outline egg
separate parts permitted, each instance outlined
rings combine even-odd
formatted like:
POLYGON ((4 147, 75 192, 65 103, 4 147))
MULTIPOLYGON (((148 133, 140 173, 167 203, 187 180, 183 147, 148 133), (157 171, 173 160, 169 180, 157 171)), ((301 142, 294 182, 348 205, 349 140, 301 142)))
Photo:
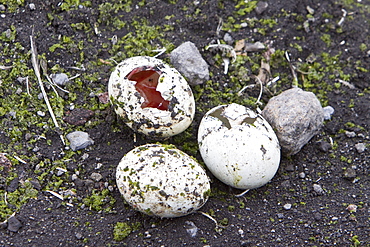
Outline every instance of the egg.
POLYGON ((273 130, 267 121, 260 115, 244 106, 235 103, 227 105, 221 105, 212 109, 205 114, 201 121, 198 132, 198 141, 200 153, 207 167, 213 175, 226 184, 235 188, 247 190, 257 188, 263 186, 273 178, 278 169, 280 161, 280 148, 278 140, 273 130))
POLYGON ((162 60, 151 57, 143 56, 135 56, 127 59, 118 64, 110 77, 108 85, 108 92, 110 100, 114 107, 116 113, 123 118, 124 122, 133 130, 154 138, 166 138, 180 133, 186 129, 191 124, 194 117, 195 109, 195 103, 193 94, 191 89, 184 77, 175 69, 164 63, 162 60))
POLYGON ((116 181, 120 192, 125 200, 135 209, 143 213, 160 217, 177 217, 186 215, 191 213, 202 207, 207 201, 210 191, 210 184, 209 179, 204 169, 195 159, 172 146, 168 146, 159 144, 148 144, 134 148, 123 157, 118 166, 116 172, 116 181))

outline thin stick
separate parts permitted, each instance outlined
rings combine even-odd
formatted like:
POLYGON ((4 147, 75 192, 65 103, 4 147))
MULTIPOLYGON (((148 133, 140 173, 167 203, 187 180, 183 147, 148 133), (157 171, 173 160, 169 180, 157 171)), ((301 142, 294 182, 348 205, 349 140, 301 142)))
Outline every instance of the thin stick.
MULTIPOLYGON (((37 53, 33 38, 32 34, 31 36, 30 34, 30 39, 32 58, 32 63, 36 77, 37 77, 43 96, 43 97, 48 108, 50 114, 54 123, 55 127, 59 129, 59 126, 51 106, 43 85, 41 78, 38 61, 37 60, 37 53)), ((63 135, 60 134, 60 137, 62 141, 63 145, 65 145, 65 141, 64 140, 63 135)))
POLYGON ((295 68, 292 64, 288 53, 286 50, 285 55, 285 56, 288 62, 289 62, 289 66, 291 70, 293 77, 293 83, 292 83, 294 87, 298 87, 298 78, 296 73, 295 68))

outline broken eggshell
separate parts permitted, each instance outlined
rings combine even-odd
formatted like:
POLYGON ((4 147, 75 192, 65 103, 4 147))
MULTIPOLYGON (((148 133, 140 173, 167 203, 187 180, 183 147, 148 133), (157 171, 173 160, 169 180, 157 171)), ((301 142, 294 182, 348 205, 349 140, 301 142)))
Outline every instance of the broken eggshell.
POLYGON ((218 106, 207 112, 201 121, 198 132, 198 142, 201 155, 206 165, 213 175, 226 184, 235 188, 247 190, 261 187, 271 180, 277 171, 279 166, 280 158, 280 148, 278 140, 272 128, 264 118, 248 108, 237 104, 232 104, 218 106))
POLYGON ((125 200, 135 209, 146 214, 162 217, 177 217, 186 215, 191 213, 203 206, 207 201, 210 191, 210 183, 205 171, 202 166, 198 164, 196 160, 172 146, 167 146, 159 144, 147 144, 136 148, 127 153, 122 159, 117 167, 116 176, 117 185, 125 200))
POLYGON ((195 101, 190 87, 182 75, 175 69, 171 68, 160 60, 152 57, 142 56, 127 58, 117 66, 111 75, 109 80, 108 89, 109 97, 114 107, 116 113, 121 116, 129 127, 136 131, 155 138, 166 138, 180 133, 186 129, 191 123, 194 117, 195 109, 195 101))

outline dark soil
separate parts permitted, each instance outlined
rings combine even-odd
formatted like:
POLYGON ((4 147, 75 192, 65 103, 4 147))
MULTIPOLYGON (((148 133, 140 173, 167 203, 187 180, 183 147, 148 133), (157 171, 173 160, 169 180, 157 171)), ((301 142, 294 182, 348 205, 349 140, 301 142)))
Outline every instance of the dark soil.
MULTIPOLYGON (((7 246, 320 246, 370 246, 370 72, 370 1, 301 0, 269 1, 267 9, 260 15, 254 10, 249 13, 236 14, 235 4, 245 1, 212 0, 208 1, 192 1, 178 0, 176 4, 161 0, 133 1, 131 12, 123 10, 104 12, 100 7, 104 1, 92 1, 91 6, 78 8, 62 9, 62 1, 33 1, 36 9, 30 10, 30 0, 10 11, 11 2, 3 1, 5 10, 0 10, 1 49, 3 53, 0 57, 0 66, 21 66, 15 63, 23 54, 27 59, 17 75, 1 68, 0 87, 0 142, 1 152, 7 153, 14 165, 2 168, 0 186, 1 199, 2 220, 7 219, 12 211, 23 226, 14 232, 7 229, 11 222, 3 223, 0 232, 0 246, 7 246), (269 184, 249 192, 243 197, 234 197, 242 191, 226 186, 212 176, 212 195, 201 211, 209 214, 218 221, 219 227, 210 219, 199 213, 172 219, 161 219, 147 216, 135 211, 124 203, 115 184, 115 168, 123 155, 136 146, 153 141, 131 131, 115 114, 109 106, 90 93, 106 92, 109 75, 114 67, 113 58, 119 62, 126 56, 113 54, 104 46, 115 34, 119 39, 136 30, 129 24, 137 19, 146 19, 149 26, 161 26, 161 37, 138 36, 138 46, 116 48, 123 54, 145 55, 140 39, 151 39, 145 42, 162 45, 166 41, 175 47, 186 41, 194 42, 211 68, 211 82, 193 88, 198 98, 197 114, 191 128, 185 133, 166 141, 201 160, 196 144, 197 127, 204 113, 215 104, 211 93, 225 91, 234 84, 232 77, 236 67, 231 66, 229 75, 222 74, 223 66, 216 54, 203 49, 209 44, 223 39, 227 30, 216 31, 220 19, 229 24, 231 15, 237 24, 252 20, 274 20, 277 24, 270 26, 257 21, 254 27, 230 28, 229 33, 235 41, 245 39, 249 42, 261 41, 280 51, 288 51, 294 65, 304 64, 311 68, 310 73, 298 73, 299 83, 324 67, 330 67, 321 54, 326 53, 333 57, 337 56, 336 69, 325 71, 319 79, 312 78, 309 84, 299 84, 304 89, 315 92, 324 106, 329 105, 336 109, 332 119, 325 122, 323 129, 297 155, 282 158, 279 171, 269 184), (25 117, 14 118, 4 105, 13 100, 20 83, 16 79, 33 73, 30 57, 30 36, 33 31, 39 54, 45 56, 50 70, 63 71, 71 75, 82 74, 79 86, 68 86, 75 94, 74 105, 91 110, 91 101, 99 106, 84 119, 92 124, 78 121, 78 127, 62 121, 61 130, 80 130, 88 132, 95 143, 86 149, 75 152, 67 160, 66 154, 73 152, 65 149, 58 134, 53 127, 46 130, 25 117), (39 192, 19 207, 5 203, 5 194, 20 191, 26 180, 39 192), (121 241, 114 240, 113 230, 118 222, 126 222, 132 229, 130 234, 121 241), (72 38, 74 42, 84 41, 84 48, 72 46, 52 51, 48 48, 60 41, 63 36, 72 38), (46 191, 59 192, 73 190, 73 196, 63 201, 46 191), (121 28, 113 26, 114 15, 128 24, 121 28), (8 48, 16 43, 25 48, 12 55, 8 48), (199 229, 194 237, 188 234, 189 221, 199 229), (306 61, 313 53, 321 65, 316 67, 306 61), (22 125, 19 140, 8 131, 22 125), (24 136, 28 133, 45 136, 33 142, 24 136), (14 39, 3 37, 8 29, 17 31, 14 39), (66 173, 57 177, 55 166, 65 167, 66 173), (90 178, 93 172, 101 174, 103 178, 97 182, 90 178), (362 153, 354 146, 362 142, 368 148, 362 153), (348 13, 342 25, 337 25, 343 15, 343 8, 348 13), (110 195, 97 198, 93 203, 94 193, 100 196, 106 190, 110 195), (86 67, 86 71, 75 71, 67 67, 86 67), (99 22, 99 35, 91 28, 99 22), (27 164, 16 161, 13 156, 20 156, 27 164), (76 28, 76 23, 84 23, 88 28, 76 28), (358 207, 355 212, 346 207, 352 204, 358 207), (35 170, 46 172, 42 178, 35 170), (352 88, 337 79, 349 82, 352 88), (77 173, 78 178, 72 180, 72 175, 77 173), (315 12, 310 15, 308 6, 315 12), (53 168, 47 169, 48 162, 53 168), (308 31, 303 27, 308 23, 308 31), (81 49, 85 55, 81 59, 81 49)), ((274 76, 280 75, 281 81, 277 87, 277 93, 291 87, 292 77, 288 62, 282 56, 272 61, 271 71, 274 76)), ((40 92, 36 78, 31 76, 33 101, 40 92)), ((232 99, 220 95, 215 97, 222 103, 230 103, 232 99)), ((259 72, 246 63, 250 76, 259 72)), ((66 117, 70 111, 67 104, 61 107, 66 117)), ((72 96, 61 94, 64 102, 70 102, 72 96)), ((39 109, 30 104, 29 111, 35 114, 39 109)), ((53 126, 48 114, 43 120, 53 126)), ((263 94, 265 104, 271 95, 263 94)), ((17 100, 28 97, 22 92, 17 100)), ((247 53, 253 59, 254 53, 247 53)), ((167 60, 167 54, 160 57, 167 60)), ((80 1, 64 1, 71 3, 80 1)))

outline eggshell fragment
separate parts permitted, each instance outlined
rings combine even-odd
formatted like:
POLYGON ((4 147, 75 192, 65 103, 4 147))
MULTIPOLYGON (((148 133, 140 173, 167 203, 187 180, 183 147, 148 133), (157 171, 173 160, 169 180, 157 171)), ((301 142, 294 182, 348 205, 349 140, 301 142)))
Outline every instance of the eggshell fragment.
POLYGON ((239 189, 251 189, 261 187, 271 180, 275 174, 279 166, 280 158, 280 148, 278 140, 272 128, 264 118, 253 111, 241 105, 235 104, 216 106, 205 114, 200 124, 198 132, 198 141, 201 155, 206 165, 213 175, 226 184, 239 189))
POLYGON ((195 109, 195 101, 190 87, 182 75, 175 69, 171 68, 160 60, 152 57, 142 56, 138 56, 129 58, 120 63, 112 73, 109 80, 108 89, 109 96, 116 113, 121 116, 129 127, 136 131, 155 138, 166 138, 180 133, 186 129, 191 123, 194 117, 195 109))
POLYGON ((116 176, 117 185, 124 198, 134 209, 147 214, 162 217, 177 217, 186 215, 195 211, 204 205, 207 201, 210 190, 210 186, 209 179, 202 166, 197 163, 194 159, 181 151, 171 146, 166 146, 158 144, 148 144, 136 148, 127 153, 122 159, 117 167, 116 176))

